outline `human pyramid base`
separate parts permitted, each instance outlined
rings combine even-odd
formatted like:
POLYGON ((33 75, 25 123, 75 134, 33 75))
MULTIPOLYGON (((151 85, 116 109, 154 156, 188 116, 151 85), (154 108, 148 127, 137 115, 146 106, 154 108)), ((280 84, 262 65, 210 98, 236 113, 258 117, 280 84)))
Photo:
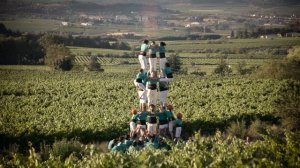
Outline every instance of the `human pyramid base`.
POLYGON ((180 139, 182 128, 182 113, 177 113, 175 119, 173 109, 173 105, 167 103, 167 98, 169 85, 173 79, 172 69, 165 56, 165 48, 166 44, 162 41, 158 47, 153 40, 149 46, 149 40, 145 40, 141 46, 141 51, 138 57, 141 67, 141 68, 134 80, 134 84, 137 89, 139 101, 139 109, 132 109, 131 112, 132 117, 129 124, 130 128, 130 132, 127 136, 122 136, 116 139, 111 140, 108 145, 108 150, 115 151, 138 150, 147 147, 153 147, 159 149, 171 149, 164 139, 170 138, 176 142, 180 139), (157 53, 159 53, 159 76, 157 70, 157 53), (157 105, 158 90, 160 97, 160 106, 157 105), (148 65, 147 56, 147 52, 149 57, 149 70, 147 70, 148 65))

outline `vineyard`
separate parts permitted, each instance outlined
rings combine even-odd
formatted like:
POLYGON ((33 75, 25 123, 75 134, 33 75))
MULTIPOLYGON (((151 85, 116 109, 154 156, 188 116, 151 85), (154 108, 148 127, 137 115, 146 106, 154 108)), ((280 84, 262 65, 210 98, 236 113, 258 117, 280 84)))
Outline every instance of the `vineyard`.
POLYGON ((272 123, 279 122, 274 114, 280 110, 289 107, 296 107, 300 101, 300 82, 292 80, 255 79, 235 77, 221 78, 216 77, 202 78, 191 75, 177 75, 176 80, 172 83, 167 101, 175 105, 175 112, 182 112, 184 116, 183 138, 195 136, 186 143, 178 144, 169 153, 148 148, 140 152, 136 151, 123 154, 103 153, 93 144, 113 138, 128 132, 129 128, 128 123, 130 118, 129 109, 138 106, 138 98, 132 83, 134 73, 115 73, 69 72, 1 70, 0 75, 0 138, 5 149, 11 149, 13 144, 19 145, 19 151, 2 158, 0 162, 4 167, 21 165, 27 166, 67 166, 76 165, 76 167, 118 167, 120 162, 125 167, 133 167, 137 165, 171 167, 183 166, 192 167, 196 166, 223 167, 243 165, 274 166, 282 167, 289 166, 299 166, 299 134, 287 133, 284 142, 267 136, 261 140, 246 145, 243 139, 232 137, 223 138, 222 133, 216 130, 224 131, 232 122, 243 119, 250 121, 258 119, 272 123), (23 157, 22 153, 28 151, 28 140, 38 150, 42 142, 50 145, 65 138, 74 139, 84 144, 92 144, 81 150, 80 157, 73 155, 67 156, 66 161, 50 156, 42 159, 34 148, 30 148, 29 157, 23 157), (209 135, 212 137, 203 137, 199 134, 193 134, 201 130, 201 134, 209 135))

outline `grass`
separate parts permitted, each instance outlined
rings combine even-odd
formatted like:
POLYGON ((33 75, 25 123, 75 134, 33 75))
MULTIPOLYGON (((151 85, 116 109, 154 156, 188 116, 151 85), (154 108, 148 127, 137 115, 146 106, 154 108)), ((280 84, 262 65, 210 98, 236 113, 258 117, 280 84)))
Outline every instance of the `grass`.
POLYGON ((0 70, 28 70, 37 71, 35 70, 42 71, 50 71, 51 69, 50 67, 42 65, 1 65, 0 68, 0 70))
POLYGON ((69 46, 68 48, 70 49, 73 54, 78 55, 86 55, 87 52, 91 52, 92 56, 94 54, 100 54, 104 55, 108 54, 117 55, 123 55, 125 52, 130 53, 131 53, 131 51, 125 50, 108 49, 96 48, 77 47, 69 46))

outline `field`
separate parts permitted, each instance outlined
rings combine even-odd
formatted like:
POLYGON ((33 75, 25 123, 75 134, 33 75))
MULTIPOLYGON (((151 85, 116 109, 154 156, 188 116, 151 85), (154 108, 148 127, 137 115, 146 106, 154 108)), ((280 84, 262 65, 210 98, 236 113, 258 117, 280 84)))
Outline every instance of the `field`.
MULTIPOLYGON (((296 45, 300 45, 300 38, 275 38, 273 39, 235 39, 211 40, 205 41, 201 40, 179 41, 166 41, 167 45, 167 56, 174 54, 179 54, 184 69, 185 67, 189 73, 200 69, 208 74, 212 74, 213 71, 219 63, 221 58, 225 58, 227 63, 234 67, 241 62, 245 62, 247 66, 260 66, 275 59, 280 59, 284 57, 288 49, 296 45)), ((69 47, 71 51, 75 56, 75 64, 82 65, 88 64, 90 57, 86 55, 89 51, 93 55, 101 55, 98 58, 98 62, 104 66, 115 67, 119 67, 123 65, 129 64, 137 70, 138 68, 138 62, 137 55, 140 43, 140 41, 130 41, 129 44, 135 50, 119 50, 95 48, 73 47, 69 47)), ((236 74, 235 68, 233 70, 236 74)))
MULTIPOLYGON (((76 159, 76 155, 71 155, 65 162, 49 157, 44 160, 30 147, 30 157, 27 159, 21 155, 14 155, 14 161, 8 162, 3 158, 0 163, 9 166, 20 164, 29 166, 33 164, 42 166, 51 165, 66 165, 75 164, 79 167, 89 165, 95 167, 115 167, 119 159, 129 167, 139 164, 151 166, 151 164, 178 165, 226 166, 238 164, 243 165, 300 165, 295 154, 300 152, 290 145, 300 145, 295 134, 287 134, 286 142, 280 143, 275 139, 265 137, 264 141, 256 141, 247 146, 242 139, 229 137, 225 139, 221 137, 221 133, 217 132, 214 138, 202 138, 200 134, 195 135, 194 140, 187 144, 175 145, 169 154, 151 149, 138 152, 119 154, 104 154, 94 145, 128 132, 129 110, 138 106, 138 98, 132 82, 136 72, 128 65, 123 67, 123 73, 113 72, 96 73, 90 72, 57 72, 41 70, 32 71, 33 66, 26 70, 15 70, 18 68, 2 67, 0 71, 0 97, 1 121, 0 129, 1 143, 10 149, 13 148, 12 144, 16 144, 21 149, 27 149, 28 141, 32 143, 33 147, 38 148, 42 142, 50 145, 65 138, 75 140, 88 145, 81 154, 84 159, 76 159), (291 154, 281 158, 286 152, 291 154), (198 156, 191 160, 189 156, 198 156), (285 163, 289 158, 291 162, 285 163), (112 162, 108 160, 114 158, 112 162), (281 153, 276 152, 278 149, 281 153)), ((176 112, 183 112, 184 118, 183 138, 187 138, 199 131, 207 135, 214 135, 217 129, 223 131, 233 122, 242 119, 250 120, 259 119, 270 122, 277 122, 274 114, 282 108, 295 106, 300 100, 300 81, 288 80, 257 79, 241 77, 235 77, 221 78, 217 77, 201 78, 191 75, 177 75, 170 89, 168 102, 174 104, 176 112)))

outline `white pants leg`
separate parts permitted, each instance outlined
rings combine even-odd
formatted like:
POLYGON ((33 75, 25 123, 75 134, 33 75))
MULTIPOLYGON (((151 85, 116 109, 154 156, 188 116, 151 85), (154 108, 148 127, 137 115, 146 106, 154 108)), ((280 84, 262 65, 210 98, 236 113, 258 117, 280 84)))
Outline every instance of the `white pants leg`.
POLYGON ((149 58, 150 72, 156 71, 157 70, 156 66, 157 62, 157 58, 149 58))
POLYGON ((166 76, 164 72, 166 62, 167 62, 166 58, 161 58, 159 59, 160 63, 160 74, 161 72, 160 76, 162 77, 165 77, 166 76))
POLYGON ((136 130, 136 123, 135 123, 131 121, 130 124, 130 131, 133 132, 136 130))
POLYGON ((156 135, 157 133, 157 124, 151 124, 149 122, 147 126, 149 135, 156 135))
POLYGON ((173 121, 169 121, 169 125, 168 123, 169 128, 169 132, 172 133, 173 131, 174 123, 174 119, 173 121))
POLYGON ((145 69, 143 70, 147 71, 147 60, 146 56, 140 55, 138 57, 141 67, 141 69, 145 69))
POLYGON ((168 78, 164 77, 166 78, 160 78, 159 80, 162 82, 170 82, 174 79, 172 78, 168 78))
POLYGON ((182 127, 176 127, 175 138, 180 138, 182 129, 182 127))
POLYGON ((148 89, 147 91, 147 95, 148 105, 152 104, 155 105, 157 104, 157 90, 152 90, 148 89))
POLYGON ((134 86, 138 87, 140 89, 146 90, 146 88, 144 84, 136 82, 136 80, 134 80, 134 86))
POLYGON ((164 90, 166 91, 160 91, 160 100, 161 104, 165 105, 166 103, 167 96, 168 92, 168 90, 164 90))
POLYGON ((147 102, 147 97, 146 90, 141 91, 139 90, 138 92, 140 103, 143 104, 147 102))

